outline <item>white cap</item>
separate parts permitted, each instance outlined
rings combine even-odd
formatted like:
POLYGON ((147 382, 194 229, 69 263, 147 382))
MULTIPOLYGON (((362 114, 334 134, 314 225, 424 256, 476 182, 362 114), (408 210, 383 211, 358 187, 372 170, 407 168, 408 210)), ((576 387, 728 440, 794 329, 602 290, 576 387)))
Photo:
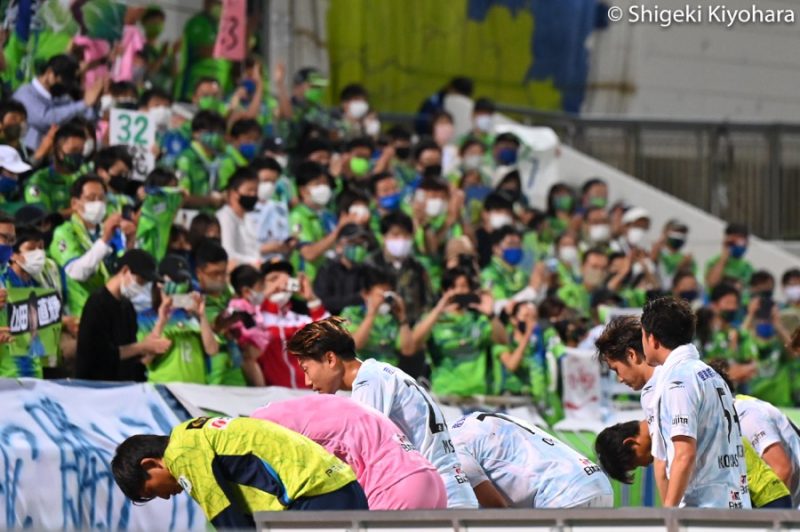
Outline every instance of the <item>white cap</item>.
POLYGON ((633 207, 626 210, 622 218, 622 223, 625 224, 633 223, 641 219, 650 219, 650 214, 646 209, 639 207, 633 207))
POLYGON ((16 149, 7 145, 0 145, 0 167, 4 168, 16 174, 23 173, 29 171, 32 167, 23 161, 16 149))

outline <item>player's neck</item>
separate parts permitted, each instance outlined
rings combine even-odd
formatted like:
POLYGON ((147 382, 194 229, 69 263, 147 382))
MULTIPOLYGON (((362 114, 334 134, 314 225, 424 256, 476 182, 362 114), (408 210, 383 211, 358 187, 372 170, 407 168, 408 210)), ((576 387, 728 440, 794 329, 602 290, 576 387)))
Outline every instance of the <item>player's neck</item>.
POLYGON ((348 391, 352 391, 352 386, 355 380, 362 363, 359 359, 355 358, 356 359, 345 361, 343 362, 345 370, 342 382, 342 389, 348 391))

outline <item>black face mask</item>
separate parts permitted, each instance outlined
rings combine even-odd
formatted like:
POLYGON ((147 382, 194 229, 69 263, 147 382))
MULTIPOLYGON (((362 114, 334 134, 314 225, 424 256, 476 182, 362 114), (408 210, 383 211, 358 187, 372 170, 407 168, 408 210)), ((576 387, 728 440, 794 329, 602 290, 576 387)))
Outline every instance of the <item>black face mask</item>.
POLYGON ((63 154, 59 161, 61 166, 62 166, 70 172, 74 172, 79 170, 84 161, 82 153, 72 153, 68 154, 63 154))
POLYGON ((430 178, 441 177, 442 173, 442 166, 439 164, 432 165, 424 166, 422 174, 423 178, 430 178))
POLYGON ((22 130, 21 125, 17 124, 5 126, 3 128, 3 136, 6 141, 15 141, 19 139, 21 135, 22 130))
POLYGON ((253 211, 257 202, 258 198, 256 195, 250 196, 240 195, 239 200, 239 205, 247 212, 253 211))
POLYGON ((69 91, 68 87, 65 83, 57 82, 51 86, 49 91, 52 97, 57 98, 66 95, 69 91))
POLYGON ((395 149, 395 154, 398 159, 404 160, 408 159, 411 153, 411 148, 409 147, 398 147, 396 148, 395 149))
POLYGON ((130 181, 127 174, 119 174, 117 175, 112 175, 109 182, 112 189, 120 193, 127 193, 129 186, 130 181))

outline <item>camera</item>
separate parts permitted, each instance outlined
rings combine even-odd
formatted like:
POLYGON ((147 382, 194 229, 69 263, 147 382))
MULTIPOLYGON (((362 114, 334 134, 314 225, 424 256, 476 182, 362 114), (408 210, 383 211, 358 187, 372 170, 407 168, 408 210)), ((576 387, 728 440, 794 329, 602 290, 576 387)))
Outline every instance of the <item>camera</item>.
POLYGON ((290 292, 299 292, 300 290, 300 283, 298 279, 294 278, 290 278, 287 282, 286 286, 286 290, 290 292))

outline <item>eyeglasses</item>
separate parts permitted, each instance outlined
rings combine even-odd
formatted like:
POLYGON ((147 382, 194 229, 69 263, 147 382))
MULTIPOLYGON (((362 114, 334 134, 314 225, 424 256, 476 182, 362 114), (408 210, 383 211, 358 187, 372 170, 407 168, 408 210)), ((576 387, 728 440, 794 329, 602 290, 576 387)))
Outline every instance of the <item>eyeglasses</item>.
POLYGON ((0 233, 0 243, 2 243, 6 245, 10 245, 12 246, 16 244, 16 237, 14 234, 6 233, 0 233))

